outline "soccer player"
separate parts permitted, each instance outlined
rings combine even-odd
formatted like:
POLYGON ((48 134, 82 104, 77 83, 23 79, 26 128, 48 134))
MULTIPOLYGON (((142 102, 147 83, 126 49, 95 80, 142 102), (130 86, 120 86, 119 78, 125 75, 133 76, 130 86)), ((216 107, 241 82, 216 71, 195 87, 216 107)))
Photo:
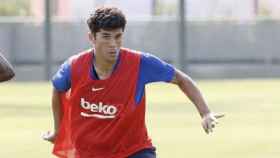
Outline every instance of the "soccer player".
POLYGON ((14 75, 14 71, 10 63, 6 60, 4 56, 0 53, 0 82, 1 82, 9 80, 14 77, 15 73, 14 75))
POLYGON ((155 148, 152 144, 147 132, 145 122, 145 87, 148 83, 161 81, 176 84, 188 97, 193 102, 202 118, 202 126, 206 133, 211 132, 217 122, 217 118, 224 116, 212 113, 209 109, 202 95, 192 79, 187 75, 169 64, 150 54, 121 47, 126 23, 126 18, 119 8, 104 6, 96 9, 87 21, 90 30, 88 36, 93 48, 73 56, 66 60, 54 76, 52 81, 53 85, 52 106, 54 117, 54 132, 48 132, 43 135, 44 139, 54 143, 54 148, 53 153, 59 157, 66 158, 156 158, 155 148))

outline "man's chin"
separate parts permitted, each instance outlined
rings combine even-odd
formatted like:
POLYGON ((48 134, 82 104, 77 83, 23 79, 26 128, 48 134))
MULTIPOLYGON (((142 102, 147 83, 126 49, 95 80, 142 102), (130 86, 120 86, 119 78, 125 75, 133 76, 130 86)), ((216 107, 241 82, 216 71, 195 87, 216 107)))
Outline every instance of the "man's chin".
POLYGON ((108 60, 112 61, 116 61, 118 57, 118 53, 113 53, 115 54, 109 54, 108 56, 108 60))
POLYGON ((117 58, 117 56, 111 56, 107 58, 107 61, 112 62, 116 62, 117 58))

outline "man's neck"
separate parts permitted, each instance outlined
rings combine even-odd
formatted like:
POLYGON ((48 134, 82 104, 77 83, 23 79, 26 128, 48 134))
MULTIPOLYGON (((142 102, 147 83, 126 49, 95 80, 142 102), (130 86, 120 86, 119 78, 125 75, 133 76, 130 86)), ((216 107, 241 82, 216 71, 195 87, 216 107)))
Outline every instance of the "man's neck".
POLYGON ((105 58, 99 57, 96 53, 94 56, 94 67, 96 72, 100 79, 105 79, 109 77, 112 73, 114 68, 114 64, 115 65, 117 61, 107 61, 103 59, 105 58))

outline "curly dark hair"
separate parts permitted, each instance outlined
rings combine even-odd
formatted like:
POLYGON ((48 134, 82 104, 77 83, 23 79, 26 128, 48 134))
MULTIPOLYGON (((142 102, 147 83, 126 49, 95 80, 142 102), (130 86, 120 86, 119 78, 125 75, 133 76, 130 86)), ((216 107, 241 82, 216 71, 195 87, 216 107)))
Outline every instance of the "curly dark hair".
POLYGON ((126 23, 126 19, 124 14, 123 14, 121 10, 115 7, 109 6, 100 6, 102 7, 98 7, 93 14, 90 14, 90 16, 87 21, 88 26, 92 34, 93 32, 94 36, 96 33, 100 31, 100 29, 109 30, 120 28, 124 31, 126 23))

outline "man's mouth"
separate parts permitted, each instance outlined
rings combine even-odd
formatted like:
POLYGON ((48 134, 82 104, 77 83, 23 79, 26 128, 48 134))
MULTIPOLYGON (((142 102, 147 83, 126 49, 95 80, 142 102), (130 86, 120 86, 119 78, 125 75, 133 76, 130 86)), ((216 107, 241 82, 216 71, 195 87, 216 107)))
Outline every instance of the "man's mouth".
POLYGON ((116 56, 117 52, 116 54, 116 51, 107 52, 110 53, 108 54, 112 56, 116 56))
POLYGON ((117 49, 115 50, 110 50, 108 53, 111 55, 117 55, 118 54, 118 50, 117 49))

